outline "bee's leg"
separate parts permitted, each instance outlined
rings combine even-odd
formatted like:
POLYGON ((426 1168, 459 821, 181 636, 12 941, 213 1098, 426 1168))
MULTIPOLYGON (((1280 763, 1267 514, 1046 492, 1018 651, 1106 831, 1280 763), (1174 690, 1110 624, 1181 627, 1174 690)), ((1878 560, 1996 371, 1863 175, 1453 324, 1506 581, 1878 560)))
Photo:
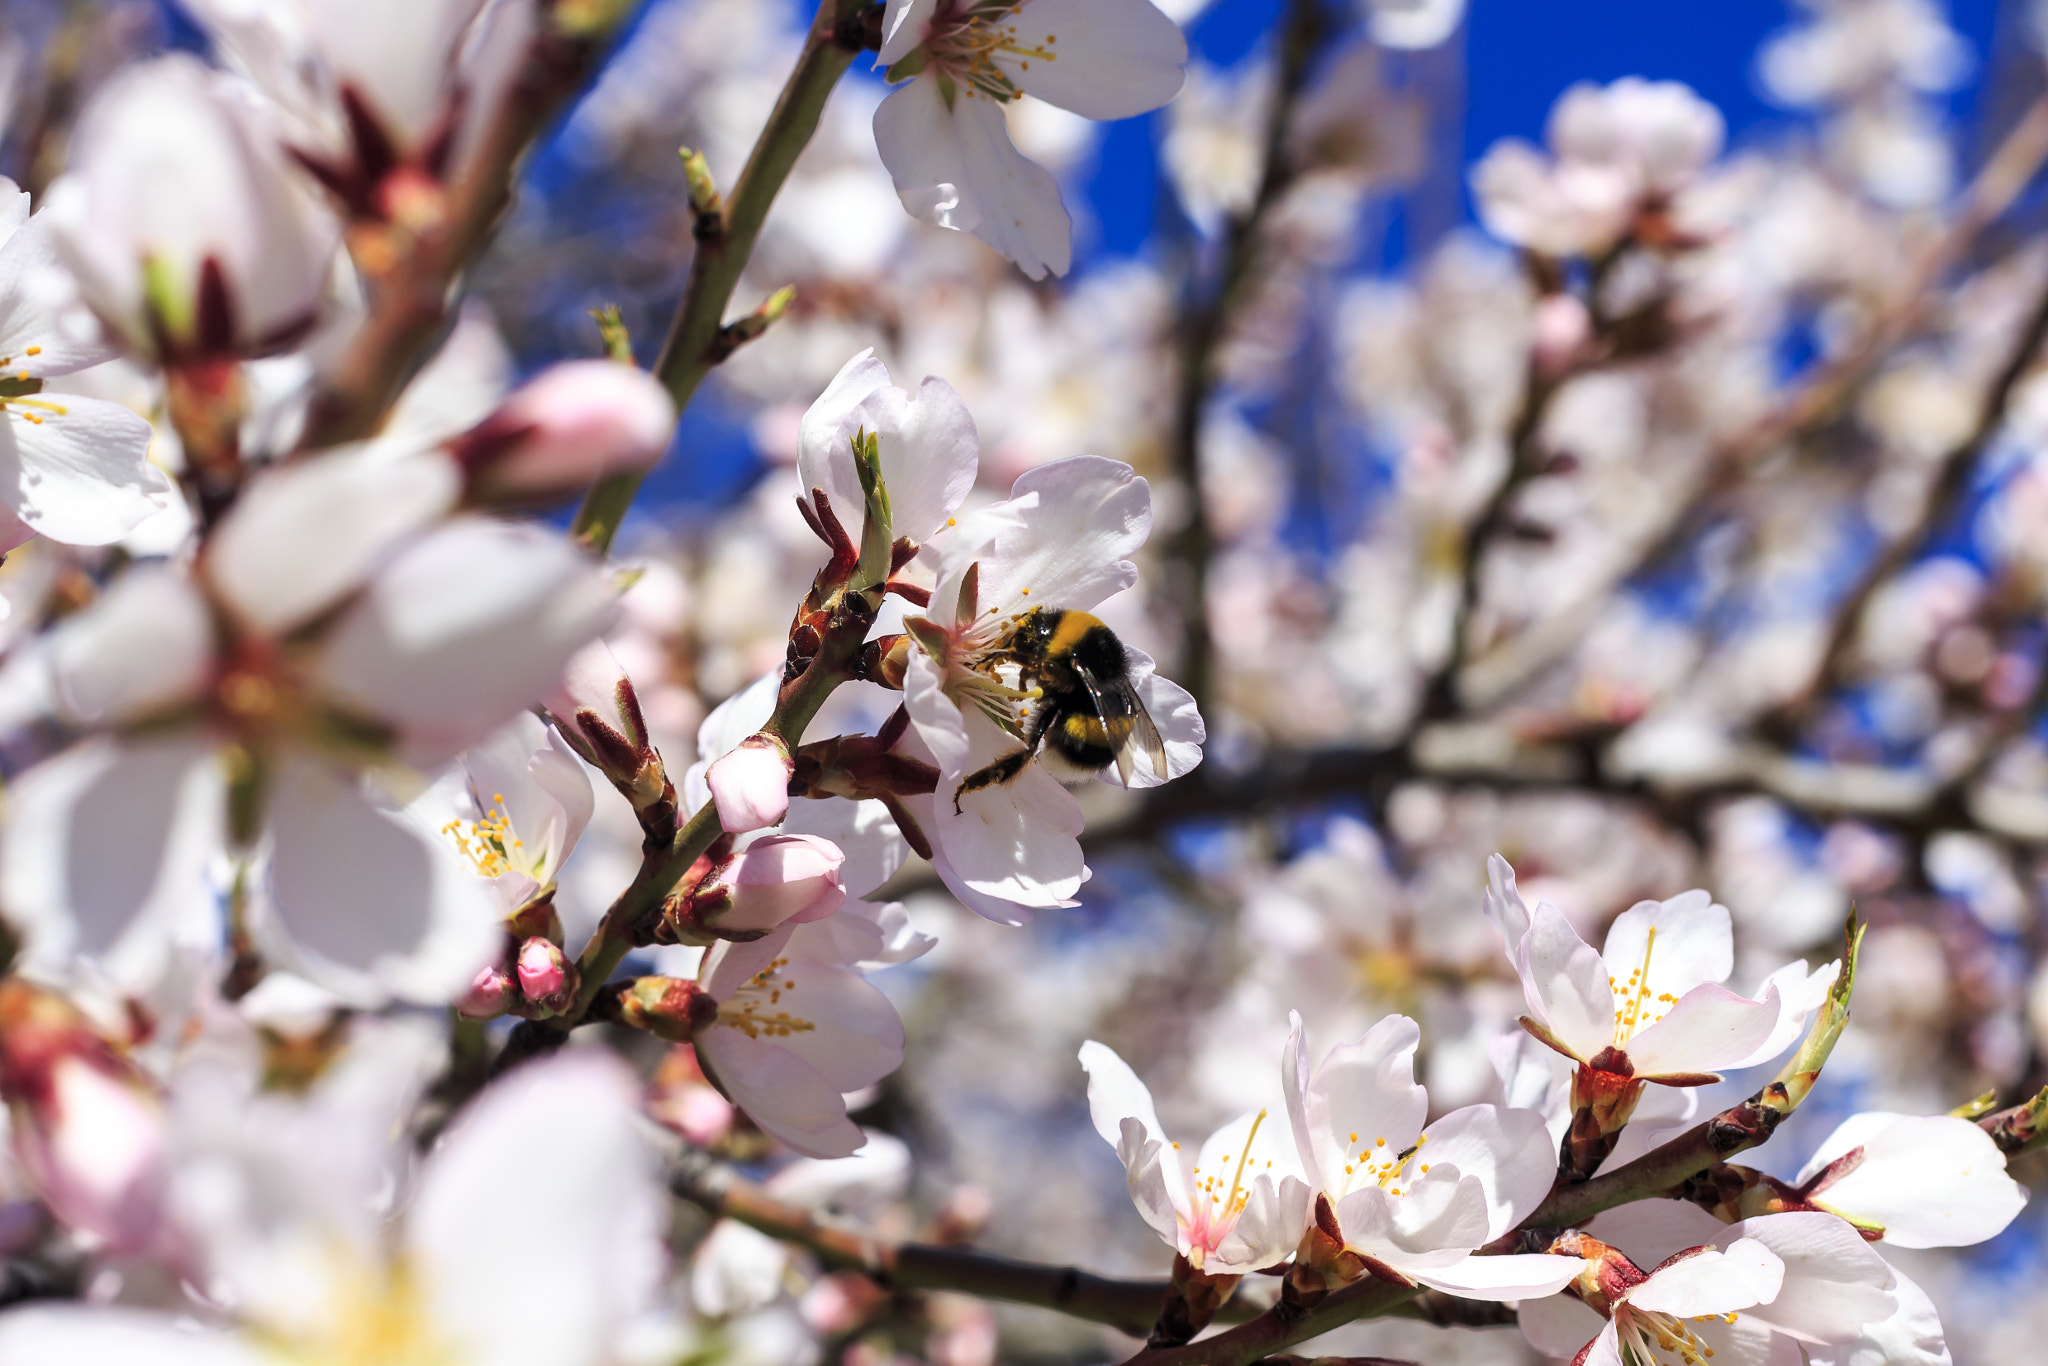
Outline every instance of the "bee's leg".
POLYGON ((1009 782, 1019 774, 1035 754, 1035 746, 1013 751, 965 778, 956 789, 954 800, 956 813, 961 813, 961 799, 969 793, 1009 782))

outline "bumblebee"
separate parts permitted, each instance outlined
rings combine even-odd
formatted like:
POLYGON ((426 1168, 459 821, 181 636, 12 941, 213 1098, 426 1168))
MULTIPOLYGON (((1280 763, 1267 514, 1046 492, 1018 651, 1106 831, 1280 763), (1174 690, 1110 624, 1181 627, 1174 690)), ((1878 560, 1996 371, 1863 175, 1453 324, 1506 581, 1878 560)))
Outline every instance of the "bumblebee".
POLYGON ((1051 761, 1046 766, 1058 777, 1094 775, 1114 764, 1127 788, 1133 779, 1135 753, 1141 748, 1150 758, 1154 774, 1163 775, 1168 771, 1164 745, 1133 684, 1126 646, 1100 619, 1085 612, 1047 607, 1024 612, 1015 619, 999 653, 1018 666, 1020 684, 1033 689, 1040 700, 1021 730, 1022 747, 963 779, 954 796, 956 813, 965 794, 1012 781, 1042 749, 1051 761))

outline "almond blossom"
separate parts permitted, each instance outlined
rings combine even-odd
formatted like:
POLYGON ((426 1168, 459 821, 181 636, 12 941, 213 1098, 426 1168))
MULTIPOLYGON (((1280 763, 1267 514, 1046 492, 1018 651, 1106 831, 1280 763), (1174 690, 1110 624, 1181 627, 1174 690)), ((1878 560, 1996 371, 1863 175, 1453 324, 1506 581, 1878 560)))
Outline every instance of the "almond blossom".
POLYGON ((2007 1175, 2005 1155, 1976 1123, 1949 1115, 1915 1116, 1866 1111, 1843 1122, 1816 1150, 1793 1183, 1801 1200, 1844 1217, 1884 1243, 1907 1248, 1964 1246, 1984 1241, 2003 1231, 2022 1209, 2028 1193, 2007 1175))
POLYGON ((1018 265, 1032 279, 1065 274, 1071 261, 1071 223, 1052 175, 1022 155, 1010 139, 1004 107, 1028 94, 1093 120, 1125 119, 1159 107, 1179 93, 1188 50, 1178 25, 1145 0, 888 0, 877 64, 888 68, 888 79, 912 78, 885 100, 875 113, 876 145, 908 212, 941 227, 972 232, 1018 265))
MULTIPOLYGON (((937 578, 928 618, 910 623, 919 649, 912 652, 904 681, 904 703, 918 739, 940 770, 933 797, 906 799, 934 844, 934 867, 964 905, 999 923, 1023 923, 1033 910, 1070 905, 1086 874, 1078 839, 1083 822, 1076 798, 1038 761, 1029 762, 1010 780, 963 793, 964 779, 1018 749, 1024 693, 1004 676, 1006 635, 1020 614, 1039 607, 1087 611, 1136 583, 1137 569, 1129 560, 1150 534, 1152 512, 1149 485, 1120 462, 1082 456, 1041 466, 1019 477, 1009 499, 978 512, 930 543, 937 578)), ((1206 732, 1191 695, 1155 673, 1151 657, 1125 643, 1130 682, 1162 738, 1168 769, 1156 773, 1150 754, 1136 752, 1132 787, 1151 787, 1187 773, 1199 763, 1206 732)), ((1121 783, 1114 765, 1098 775, 1102 782, 1121 783)))
POLYGON ((186 54, 173 54, 125 70, 103 88, 83 116, 71 149, 71 169, 50 188, 47 208, 60 256, 77 279, 81 296, 129 350, 144 357, 213 358, 270 352, 306 335, 319 318, 340 232, 290 170, 272 131, 225 82, 186 54))
POLYGON ((147 461, 151 424, 120 404, 81 394, 45 394, 45 382, 109 359, 115 354, 79 310, 71 281, 59 265, 49 215, 30 213, 30 195, 0 176, 0 554, 38 534, 69 544, 94 545, 116 542, 169 503, 171 486, 165 474, 147 461))
POLYGON ((1472 1254, 1516 1226, 1551 1191, 1556 1167, 1542 1116, 1534 1111, 1475 1105, 1455 1111, 1426 1126, 1428 1095, 1412 1076, 1421 1029, 1406 1016, 1387 1016, 1355 1044, 1336 1046, 1311 1073, 1303 1023, 1295 1013, 1281 1068, 1293 1138, 1312 1191, 1330 1206, 1355 1277, 1367 1268, 1468 1297, 1501 1301, 1550 1294, 1578 1276, 1580 1267, 1569 1258, 1534 1252, 1480 1257, 1472 1254))
POLYGON ((362 454, 325 456, 258 479, 215 531, 192 573, 158 565, 134 568, 51 642, 55 694, 68 721, 107 732, 29 771, 16 790, 0 867, 8 901, 30 927, 31 953, 53 969, 79 954, 124 960, 123 974, 161 972, 171 943, 205 941, 225 853, 262 856, 251 927, 269 950, 361 995, 378 979, 407 993, 445 999, 481 962, 490 931, 483 887, 444 839, 399 815, 365 783, 364 771, 438 761, 488 734, 552 684, 574 651, 603 631, 613 612, 612 589, 596 568, 559 536, 472 517, 440 521, 459 483, 453 465, 436 456, 392 462, 362 454), (96 852, 109 822, 127 836, 102 857, 96 852), (115 790, 130 806, 109 808, 115 790))
POLYGON ((1530 1034, 1580 1066, 1573 1093, 1574 1108, 1590 1115, 1597 1132, 1585 1134, 1582 1160, 1596 1166, 1630 1116, 1646 1082, 1685 1087, 1717 1080, 1719 1071, 1762 1063, 1792 1044, 1840 970, 1837 962, 1808 974, 1803 960, 1773 972, 1756 998, 1742 997, 1718 984, 1733 970, 1733 942, 1729 912, 1698 889, 1662 902, 1643 901, 1616 917, 1600 954, 1583 942, 1559 909, 1543 901, 1532 911, 1522 902, 1511 867, 1497 854, 1490 859, 1486 913, 1499 931, 1522 983, 1528 1013, 1521 1021, 1530 1034))
POLYGON ((1896 1309, 1892 1273, 1843 1221, 1824 1214, 1795 1213, 1766 1216, 1723 1229, 1709 1242, 1679 1248, 1659 1260, 1640 1253, 1634 1262, 1597 1238, 1574 1234, 1561 1241, 1586 1256, 1574 1301, 1563 1296, 1527 1301, 1519 1309, 1524 1332, 1540 1352, 1594 1366, 1770 1366, 1796 1358, 1800 1350, 1855 1342, 1868 1323, 1884 1320, 1896 1309))
POLYGON ((812 520, 821 519, 829 508, 856 550, 865 544, 866 505, 852 444, 862 433, 876 438, 877 470, 887 494, 891 541, 905 538, 920 545, 945 525, 973 488, 978 466, 978 435, 974 421, 953 386, 935 376, 927 376, 913 393, 891 383, 888 370, 869 347, 850 359, 807 410, 801 421, 797 460, 799 500, 812 520))
POLYGON ((717 1002, 717 1019, 694 1032, 695 1053, 707 1076, 763 1130, 800 1154, 816 1158, 841 1158, 862 1147, 862 1132, 847 1116, 844 1095, 879 1081, 902 1063, 904 1033, 894 1006, 861 976, 860 966, 898 956, 903 950, 868 908, 851 907, 812 923, 788 922, 753 942, 722 941, 704 953, 696 977, 698 987, 717 1002))
MULTIPOLYGON (((391 1121, 410 1099, 382 1089, 406 1078, 403 1066, 337 1068, 365 1089, 353 1094, 324 1085, 304 1100, 244 1096, 237 1107, 194 1118, 184 1155, 183 1216, 209 1302, 198 1316, 83 1304, 0 1313, 0 1357, 21 1366, 90 1361, 163 1361, 199 1366, 236 1366, 270 1360, 436 1362, 457 1366, 604 1366, 654 1305, 666 1259, 660 1236, 661 1187, 652 1154, 637 1128, 638 1087, 618 1062, 578 1049, 507 1079, 465 1112, 444 1144, 406 1181, 391 1121), (530 1234, 537 1211, 546 1214, 548 1236, 538 1248, 530 1234), (518 1312, 507 1312, 504 1287, 521 1283, 518 1312), (402 1213, 394 1218, 393 1179, 404 1180, 402 1213), (558 1270, 534 1277, 536 1255, 558 1270), (313 1140, 287 1147, 277 1141, 287 1135, 313 1140)), ((190 1086, 227 1102, 233 1081, 217 1067, 190 1086)))
POLYGON ((1264 1109, 1242 1115, 1216 1130, 1191 1159, 1183 1157, 1181 1145, 1166 1138, 1147 1087, 1114 1051, 1092 1039, 1081 1046, 1079 1058, 1089 1077, 1089 1109, 1096 1131, 1115 1148, 1126 1169, 1131 1196, 1143 1220, 1196 1271, 1211 1275, 1238 1275, 1272 1266, 1292 1255, 1310 1218, 1309 1189, 1296 1170, 1277 1116, 1264 1109))

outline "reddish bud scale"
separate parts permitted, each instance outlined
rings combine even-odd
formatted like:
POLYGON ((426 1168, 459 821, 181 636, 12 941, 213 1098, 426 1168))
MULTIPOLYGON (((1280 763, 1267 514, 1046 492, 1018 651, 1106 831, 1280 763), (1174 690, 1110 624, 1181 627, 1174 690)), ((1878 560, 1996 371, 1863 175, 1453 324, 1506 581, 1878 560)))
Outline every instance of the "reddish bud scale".
POLYGON ((685 979, 647 976, 608 989, 594 1008, 600 1017, 629 1028, 639 1029, 674 1043, 689 1043, 697 1030, 707 1027, 717 1019, 718 1003, 696 983, 685 979))

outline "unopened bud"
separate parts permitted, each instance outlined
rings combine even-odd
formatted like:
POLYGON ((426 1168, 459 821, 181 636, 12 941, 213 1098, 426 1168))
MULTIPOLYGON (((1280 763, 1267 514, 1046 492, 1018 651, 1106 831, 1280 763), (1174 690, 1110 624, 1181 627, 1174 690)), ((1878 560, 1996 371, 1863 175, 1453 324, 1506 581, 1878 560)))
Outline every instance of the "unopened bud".
POLYGON ((608 360, 577 360, 556 364, 516 391, 484 421, 451 443, 451 451, 468 471, 471 496, 487 502, 549 501, 578 491, 605 473, 651 466, 669 446, 676 424, 675 403, 664 387, 646 372, 608 360))
POLYGON ((516 969, 521 994, 531 1010, 547 1015, 558 1014, 572 1002, 577 993, 578 973, 559 946, 546 939, 536 937, 526 941, 519 951, 516 969))
POLYGON ((620 989, 601 998, 599 1013, 612 1022, 645 1031, 672 1042, 688 1042, 697 1030, 708 1026, 718 1017, 717 1001, 692 980, 647 975, 624 984, 620 989))
POLYGON ((741 834, 779 824, 787 813, 789 781, 795 766, 789 747, 780 737, 762 733, 750 737, 709 766, 706 776, 722 829, 731 834, 741 834))
POLYGON ((22 1168, 52 1213, 65 1224, 105 1240, 116 1251, 133 1252, 146 1247, 158 1232, 165 1175, 165 1118, 160 1097, 138 1070, 91 1029, 84 1018, 54 994, 15 979, 0 984, 0 1092, 8 1104, 16 1154, 22 1168))
POLYGON ((1567 374, 1579 360, 1591 335, 1591 317, 1585 305, 1575 294, 1553 293, 1545 296, 1537 303, 1533 313, 1531 342, 1533 359, 1538 372, 1547 377, 1556 378, 1567 374))
POLYGON ((566 742, 595 767, 599 768, 638 808, 660 798, 668 781, 661 758, 651 745, 643 713, 634 686, 603 641, 592 642, 571 659, 558 689, 543 702, 566 742))
POLYGON ((519 995, 519 987, 513 976, 501 967, 489 966, 479 970, 469 987, 456 1002, 457 1013, 465 1020, 479 1021, 496 1018, 508 1012, 519 995))

